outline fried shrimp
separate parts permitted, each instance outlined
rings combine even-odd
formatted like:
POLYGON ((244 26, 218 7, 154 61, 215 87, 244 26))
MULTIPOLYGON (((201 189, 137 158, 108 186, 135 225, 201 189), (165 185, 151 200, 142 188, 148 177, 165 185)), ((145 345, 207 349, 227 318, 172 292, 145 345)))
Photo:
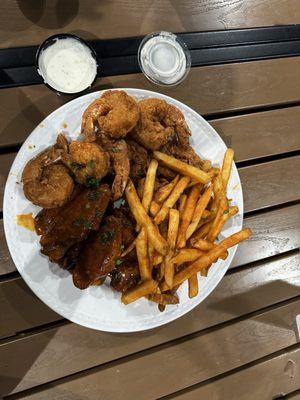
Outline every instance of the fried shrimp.
POLYGON ((68 147, 68 153, 65 152, 62 156, 62 159, 64 163, 73 173, 77 182, 81 184, 89 185, 90 182, 95 180, 99 181, 108 173, 110 164, 109 159, 109 155, 104 151, 95 143, 72 141, 68 147))
POLYGON ((155 98, 149 98, 151 99, 146 99, 139 102, 140 110, 141 114, 139 123, 131 133, 131 136, 140 144, 149 150, 157 150, 170 141, 176 136, 181 138, 181 140, 187 141, 190 135, 190 131, 186 123, 182 112, 176 107, 163 100, 155 98))
POLYGON ((63 151, 57 144, 46 150, 45 150, 34 158, 28 161, 23 171, 22 176, 23 188, 25 197, 36 205, 45 208, 52 208, 61 206, 67 202, 73 191, 74 183, 66 167, 59 162, 63 151))
POLYGON ((114 180, 112 186, 112 194, 113 200, 117 200, 122 196, 126 186, 128 180, 130 169, 130 164, 127 145, 124 139, 114 140, 108 138, 103 134, 99 134, 97 141, 100 145, 109 155, 113 171, 115 175, 114 180))
POLYGON ((139 117, 139 108, 135 99, 123 91, 113 90, 107 90, 101 97, 90 104, 83 114, 81 128, 82 132, 90 142, 95 140, 98 132, 104 133, 107 136, 114 139, 123 138, 134 128, 138 121, 139 117))

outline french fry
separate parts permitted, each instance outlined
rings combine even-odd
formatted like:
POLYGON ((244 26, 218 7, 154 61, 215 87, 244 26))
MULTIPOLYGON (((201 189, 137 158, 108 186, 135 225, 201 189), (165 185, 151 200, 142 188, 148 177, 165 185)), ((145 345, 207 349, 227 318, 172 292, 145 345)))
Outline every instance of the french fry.
POLYGON ((228 251, 227 250, 223 252, 219 257, 220 258, 223 260, 227 260, 226 259, 228 256, 228 251))
POLYGON ((151 243, 151 242, 148 241, 148 254, 150 265, 153 265, 153 262, 154 256, 156 252, 151 243))
POLYGON ((210 240, 215 240, 215 238, 217 238, 223 227, 230 217, 231 217, 238 213, 238 211, 239 211, 237 206, 231 206, 233 207, 229 207, 229 209, 224 211, 220 218, 219 218, 218 222, 215 227, 212 235, 212 239, 210 240))
POLYGON ((179 265, 184 263, 187 262, 192 262, 196 260, 200 257, 205 254, 205 252, 201 250, 197 249, 183 248, 185 249, 180 249, 172 259, 173 264, 179 265))
POLYGON ((176 185, 179 180, 180 176, 178 174, 169 184, 165 185, 158 189, 154 195, 154 200, 158 203, 163 203, 167 198, 169 196, 173 189, 176 185))
POLYGON ((141 231, 136 240, 136 250, 139 268, 140 272, 141 280, 143 281, 151 279, 150 261, 148 255, 147 236, 145 227, 142 227, 141 231))
POLYGON ((168 214, 170 209, 174 206, 176 202, 185 189, 191 179, 188 177, 182 177, 175 186, 169 196, 163 204, 160 210, 154 219, 154 222, 158 225, 166 218, 168 214))
POLYGON ((189 225, 192 219, 200 193, 202 186, 203 185, 196 185, 191 188, 191 189, 187 197, 186 203, 180 219, 180 223, 177 241, 177 248, 181 248, 185 247, 186 243, 186 232, 189 225))
POLYGON ((211 216, 212 213, 210 213, 212 212, 206 209, 203 211, 202 217, 200 218, 205 219, 211 216))
POLYGON ((193 246, 194 247, 196 248, 204 251, 208 251, 214 248, 214 244, 208 241, 203 239, 200 239, 194 243, 193 246))
POLYGON ((199 288, 198 287, 198 281, 197 274, 193 274, 188 280, 188 290, 189 298, 192 298, 198 295, 199 288))
POLYGON ((155 266, 156 266, 162 263, 163 261, 163 257, 162 255, 157 253, 157 254, 154 255, 152 263, 154 267, 155 266))
POLYGON ((151 279, 152 280, 147 280, 142 282, 126 292, 122 294, 122 298, 121 299, 122 303, 126 305, 131 303, 139 299, 140 298, 155 292, 158 286, 158 282, 155 281, 151 279))
POLYGON ((178 210, 181 217, 182 214, 186 203, 187 197, 187 195, 186 194, 182 194, 179 199, 179 203, 178 210))
POLYGON ((155 293, 149 295, 148 298, 151 301, 159 304, 164 306, 172 304, 178 304, 179 302, 178 296, 175 295, 170 293, 160 294, 155 293))
POLYGON ((229 148, 228 148, 225 153, 222 166, 221 173, 222 180, 224 189, 226 191, 227 186, 230 176, 231 172, 234 153, 233 149, 229 148))
POLYGON ((175 209, 171 209, 169 213, 169 218, 168 233, 167 240, 169 247, 169 252, 164 261, 164 274, 165 282, 166 282, 168 286, 172 287, 173 278, 174 274, 174 265, 172 261, 171 261, 176 244, 178 232, 179 222, 179 211, 175 209))
MULTIPOLYGON (((247 239, 252 233, 249 228, 245 228, 240 231, 228 237, 223 240, 211 250, 206 254, 201 257, 196 261, 181 271, 174 275, 173 282, 173 286, 180 284, 195 274, 206 268, 216 260, 223 253, 229 248, 236 245, 242 241, 247 239)), ((165 291, 169 286, 163 284, 161 288, 162 291, 165 291)))
POLYGON ((150 206, 153 196, 155 183, 156 173, 158 165, 158 164, 157 160, 152 159, 149 165, 146 176, 143 192, 142 204, 147 214, 149 211, 150 206))
POLYGON ((207 173, 197 168, 179 160, 173 157, 167 155, 158 151, 154 151, 153 154, 156 159, 171 169, 176 171, 185 176, 189 177, 193 180, 206 184, 211 181, 212 177, 212 173, 207 173))
POLYGON ((186 239, 189 239, 195 231, 196 230, 200 220, 202 217, 206 208, 211 197, 212 190, 212 186, 209 186, 205 191, 198 201, 190 224, 187 229, 186 234, 186 239))
POLYGON ((128 204, 133 215, 137 222, 140 226, 144 226, 146 228, 148 240, 159 253, 165 255, 168 253, 168 245, 165 239, 161 236, 159 231, 145 211, 140 201, 132 181, 129 181, 126 187, 125 192, 128 204))
POLYGON ((156 215, 159 211, 160 210, 160 206, 156 201, 152 200, 150 206, 150 210, 149 210, 152 217, 155 217, 156 215))
POLYGON ((207 235, 211 228, 212 222, 213 221, 210 221, 206 223, 197 230, 190 239, 190 242, 193 247, 193 245, 194 243, 200 239, 204 239, 207 235))

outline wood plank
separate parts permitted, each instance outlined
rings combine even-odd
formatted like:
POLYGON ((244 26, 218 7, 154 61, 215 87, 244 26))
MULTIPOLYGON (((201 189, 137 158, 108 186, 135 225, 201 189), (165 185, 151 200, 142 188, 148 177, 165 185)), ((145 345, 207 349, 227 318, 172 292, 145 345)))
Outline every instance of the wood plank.
POLYGON ((72 324, 11 341, 0 346, 0 374, 3 378, 0 384, 0 393, 12 393, 86 369, 175 339, 242 316, 246 314, 291 298, 299 295, 300 277, 298 268, 300 257, 297 253, 248 269, 242 270, 232 274, 226 275, 216 290, 205 301, 189 314, 170 324, 150 332, 140 333, 137 340, 132 340, 132 335, 112 335, 108 333, 94 331, 72 324), (103 351, 94 351, 99 348, 103 351), (24 361, 20 364, 20 358, 24 361))
MULTIPOLYGON (((176 87, 165 88, 152 84, 141 74, 125 75, 99 79, 92 90, 100 90, 110 88, 141 88, 167 94, 187 104, 201 114, 207 116, 216 113, 222 113, 228 111, 235 111, 293 102, 300 100, 300 83, 297 72, 300 68, 300 57, 230 64, 215 66, 192 68, 190 73, 184 84, 176 87)), ((0 130, 0 146, 21 143, 38 124, 51 112, 72 98, 67 96, 58 96, 43 85, 36 85, 16 88, 2 89, 0 93, 0 102, 3 106, 0 111, 0 118, 2 122, 0 130)), ((293 118, 297 124, 297 117, 293 118)), ((251 125, 255 127, 255 121, 251 125)), ((293 129, 298 129, 296 125, 293 129)))
POLYGON ((37 4, 34 0, 25 1, 7 0, 1 2, 0 13, 0 23, 1 47, 11 47, 38 44, 47 37, 56 33, 67 32, 74 33, 88 39, 133 36, 161 30, 168 30, 173 32, 241 28, 282 24, 292 24, 300 22, 300 13, 297 0, 252 0, 251 4, 245 0, 227 1, 225 5, 222 0, 204 0, 200 1, 192 0, 185 2, 140 0, 133 3, 128 0, 113 0, 102 2, 96 2, 92 0, 70 1, 63 1, 57 5, 52 2, 42 2, 37 4), (14 21, 14 30, 10 21, 14 21))
POLYGON ((232 117, 209 121, 223 139, 228 146, 235 149, 235 156, 236 160, 252 160, 261 157, 266 157, 295 151, 300 149, 300 136, 299 132, 300 120, 300 106, 296 107, 292 107, 232 117))
MULTIPOLYGON (((236 255, 230 268, 263 259, 281 253, 296 249, 300 247, 300 204, 269 212, 260 214, 246 219, 244 225, 249 227, 253 230, 254 234, 247 243, 239 245, 236 255)), ((0 308, 2 311, 0 317, 0 337, 13 335, 17 332, 36 327, 46 323, 60 320, 62 317, 52 311, 38 299, 31 292, 21 278, 15 278, 17 279, 5 281, 0 283, 0 308), (22 304, 28 304, 25 309, 22 304), (5 319, 1 322, 1 316, 5 319), (13 297, 10 293, 14 293, 13 297)), ((10 265, 15 268, 6 247, 0 247, 0 252, 2 259, 10 259, 10 265)), ((0 262, 0 270, 3 274, 7 271, 3 268, 0 262)), ((0 245, 5 244, 0 241, 0 245)))
POLYGON ((140 400, 147 400, 162 397, 236 368, 298 343, 299 338, 295 330, 295 319, 299 311, 300 299, 250 318, 245 319, 199 335, 193 335, 177 342, 172 342, 168 345, 159 347, 99 368, 47 385, 40 391, 31 392, 18 396, 18 399, 34 400, 42 398, 46 400, 53 399, 59 400, 76 397, 80 398, 86 396, 91 400, 102 398, 113 400, 138 398, 140 400))
POLYGON ((300 204, 287 207, 249 217, 244 219, 244 226, 247 226, 251 228, 253 232, 253 236, 246 242, 239 245, 235 256, 231 265, 231 267, 242 265, 298 248, 300 247, 300 204))
MULTIPOLYGON (((297 367, 300 363, 300 348, 291 350, 238 372, 191 390, 181 394, 168 397, 168 399, 185 400, 196 400, 200 399, 219 400, 249 400, 249 393, 251 393, 251 399, 268 400, 278 398, 286 394, 299 388, 300 376, 300 371, 297 367)), ((288 396, 288 398, 296 399, 288 396)))
POLYGON ((5 185, 11 166, 14 159, 16 155, 16 153, 7 153, 9 154, 4 154, 0 155, 0 211, 2 211, 3 207, 3 200, 5 185))
POLYGON ((294 400, 300 400, 300 393, 298 390, 297 393, 293 394, 292 394, 285 399, 294 400))
POLYGON ((300 156, 297 156, 288 158, 238 169, 239 171, 244 197, 244 207, 246 212, 248 212, 298 200, 300 199, 300 156))

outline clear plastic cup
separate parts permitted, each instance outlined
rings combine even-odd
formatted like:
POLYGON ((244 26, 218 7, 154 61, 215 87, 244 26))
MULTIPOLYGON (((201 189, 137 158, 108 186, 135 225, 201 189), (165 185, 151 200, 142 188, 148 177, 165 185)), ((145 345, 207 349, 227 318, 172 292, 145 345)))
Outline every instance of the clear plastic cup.
POLYGON ((191 67, 191 60, 190 53, 185 43, 174 34, 173 33, 161 31, 161 32, 152 33, 144 37, 138 49, 138 59, 139 65, 144 75, 152 82, 161 85, 170 86, 177 85, 185 79, 191 67))

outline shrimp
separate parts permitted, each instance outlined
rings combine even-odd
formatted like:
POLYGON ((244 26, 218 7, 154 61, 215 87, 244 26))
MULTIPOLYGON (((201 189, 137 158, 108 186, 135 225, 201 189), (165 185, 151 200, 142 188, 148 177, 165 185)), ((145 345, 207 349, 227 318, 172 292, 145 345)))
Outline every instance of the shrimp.
POLYGON ((61 206, 68 201, 73 191, 74 185, 73 180, 69 174, 68 170, 64 165, 57 163, 60 159, 63 150, 53 146, 49 149, 45 150, 34 158, 28 161, 22 173, 23 190, 26 198, 36 205, 45 208, 52 208, 61 206))
POLYGON ((122 196, 126 186, 128 180, 130 169, 130 164, 128 150, 125 140, 112 140, 108 138, 103 134, 98 136, 97 142, 104 148, 104 150, 108 152, 115 175, 112 187, 112 192, 113 200, 117 200, 122 196))
POLYGON ((135 99, 123 91, 114 90, 110 90, 105 92, 100 98, 93 101, 83 113, 81 129, 82 133, 86 136, 87 140, 92 141, 96 140, 97 132, 101 132, 113 139, 124 138, 136 125, 139 119, 139 108, 135 99))
POLYGON ((140 110, 140 120, 138 124, 131 134, 134 140, 149 150, 157 150, 171 141, 172 141, 176 135, 181 141, 188 142, 190 131, 185 121, 184 115, 182 113, 179 109, 163 100, 155 98, 149 98, 139 102, 140 110))
POLYGON ((95 182, 99 182, 108 173, 110 165, 109 159, 109 155, 105 152, 95 143, 72 141, 68 147, 68 153, 62 154, 62 159, 65 165, 68 166, 73 173, 77 182, 89 186, 90 183, 95 182))

